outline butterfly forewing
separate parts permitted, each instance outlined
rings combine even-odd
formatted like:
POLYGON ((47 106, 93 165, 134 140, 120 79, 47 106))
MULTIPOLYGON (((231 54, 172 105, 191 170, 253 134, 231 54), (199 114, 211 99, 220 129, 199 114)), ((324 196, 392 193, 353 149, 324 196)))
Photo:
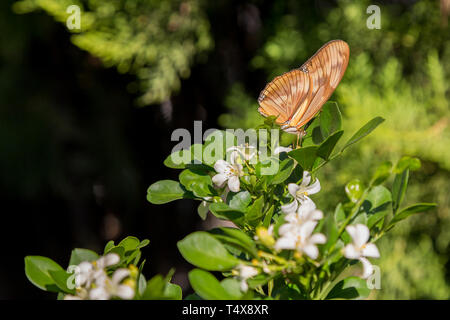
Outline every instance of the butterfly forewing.
POLYGON ((322 47, 306 62, 299 68, 277 77, 264 88, 259 97, 258 101, 260 106, 259 111, 265 116, 273 115, 278 117, 276 121, 278 124, 282 124, 284 129, 293 129, 300 130, 321 108, 326 101, 327 101, 342 78, 347 67, 349 58, 349 48, 346 42, 339 40, 334 40, 329 42, 322 47))

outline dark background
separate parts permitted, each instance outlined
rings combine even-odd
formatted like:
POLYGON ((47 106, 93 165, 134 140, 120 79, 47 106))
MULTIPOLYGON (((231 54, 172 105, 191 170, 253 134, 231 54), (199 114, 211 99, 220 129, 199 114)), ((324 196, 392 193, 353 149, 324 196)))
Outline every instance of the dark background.
POLYGON ((166 119, 158 105, 139 108, 134 103, 136 97, 127 92, 126 87, 132 76, 118 74, 115 68, 105 69, 99 60, 71 44, 70 35, 62 24, 55 23, 51 17, 42 12, 16 16, 10 11, 12 1, 1 1, 0 24, 1 28, 0 131, 2 135, 0 150, 0 183, 3 250, 0 267, 0 298, 53 298, 53 294, 43 294, 25 278, 23 259, 26 255, 41 255, 50 257, 63 266, 67 265, 70 255, 70 248, 79 247, 100 251, 109 239, 119 240, 128 235, 151 239, 151 245, 142 251, 146 259, 145 274, 167 273, 172 266, 177 270, 174 280, 186 288, 186 272, 190 267, 178 253, 176 242, 202 225, 194 203, 186 199, 159 207, 146 202, 146 190, 150 184, 161 179, 176 179, 178 173, 161 164, 176 143, 170 141, 171 132, 177 128, 185 128, 193 132, 193 120, 203 120, 203 129, 218 127, 216 119, 224 110, 223 100, 229 86, 236 81, 243 81, 257 92, 265 85, 265 78, 257 73, 241 72, 258 47, 258 35, 247 37, 236 20, 242 5, 237 2, 219 3, 208 12, 213 23, 211 29, 217 48, 208 55, 208 62, 194 65, 190 78, 182 81, 181 90, 172 97, 173 114, 170 120, 166 119))

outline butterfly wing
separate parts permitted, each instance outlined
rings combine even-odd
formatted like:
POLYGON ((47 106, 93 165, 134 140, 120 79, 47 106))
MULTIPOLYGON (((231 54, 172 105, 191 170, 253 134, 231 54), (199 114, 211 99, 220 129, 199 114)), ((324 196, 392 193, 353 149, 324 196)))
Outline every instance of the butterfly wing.
POLYGON ((306 62, 300 68, 295 69, 276 78, 266 86, 260 95, 258 101, 260 106, 259 111, 262 115, 266 116, 273 115, 278 117, 276 122, 281 125, 287 131, 299 131, 301 127, 307 123, 321 108, 331 95, 342 78, 347 67, 349 58, 349 48, 346 42, 339 40, 334 40, 327 43, 321 48, 306 62))

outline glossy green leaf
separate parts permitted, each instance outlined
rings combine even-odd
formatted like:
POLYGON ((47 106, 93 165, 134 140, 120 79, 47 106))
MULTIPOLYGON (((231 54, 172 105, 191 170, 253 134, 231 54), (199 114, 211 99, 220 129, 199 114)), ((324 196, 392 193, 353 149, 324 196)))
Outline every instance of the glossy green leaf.
POLYGON ((244 218, 244 214, 243 212, 229 207, 227 204, 223 203, 212 203, 209 208, 210 212, 215 216, 220 219, 229 220, 234 222, 238 224, 242 223, 244 218))
POLYGON ((68 281, 71 276, 71 274, 70 274, 63 270, 64 271, 55 271, 49 270, 49 274, 59 289, 65 293, 71 294, 75 294, 76 293, 74 288, 70 289, 68 286, 68 281))
POLYGON ((245 233, 239 229, 235 228, 221 227, 223 228, 216 228, 209 231, 214 237, 222 242, 235 247, 239 249, 247 252, 255 257, 257 256, 257 249, 254 241, 245 233))
POLYGON ((198 295, 204 299, 209 300, 233 300, 235 297, 227 292, 218 280, 210 273, 206 271, 198 269, 193 269, 195 270, 190 271, 188 275, 190 283, 192 287, 198 295))
POLYGON ((187 236, 182 240, 177 243, 178 248, 183 257, 192 264, 203 269, 214 271, 223 271, 230 270, 239 263, 239 260, 234 257, 229 253, 221 242, 207 232, 199 231, 200 232, 195 232, 187 236))
POLYGON ((411 171, 415 171, 421 168, 421 163, 419 159, 414 157, 404 156, 398 162, 394 170, 394 172, 398 174, 401 173, 407 169, 411 171))
POLYGON ((396 175, 394 179, 392 190, 393 200, 393 210, 394 214, 396 213, 404 198, 406 191, 409 178, 409 169, 407 169, 402 172, 397 174, 396 175))
POLYGON ((207 171, 202 169, 197 166, 192 167, 184 170, 180 173, 179 178, 180 183, 188 190, 193 192, 195 196, 199 197, 203 197, 212 196, 215 194, 212 183, 212 180, 207 171))
POLYGON ((171 283, 166 283, 166 285, 163 292, 164 299, 173 300, 182 300, 182 291, 181 287, 175 284, 171 283))
POLYGON ((317 154, 318 147, 316 146, 309 146, 307 147, 302 147, 289 152, 288 155, 298 162, 299 165, 305 170, 311 170, 312 167, 316 158, 317 154))
POLYGON ((392 227, 394 225, 400 221, 405 219, 414 214, 421 213, 425 212, 434 208, 438 205, 434 203, 417 203, 401 210, 396 214, 390 222, 388 228, 392 227))
POLYGON ((342 149, 342 151, 351 145, 357 142, 369 134, 384 121, 384 119, 380 117, 375 117, 358 130, 347 142, 342 149))
POLYGON ((197 209, 197 212, 201 219, 204 220, 205 220, 209 211, 210 202, 202 201, 199 205, 197 209))
POLYGON ((251 194, 247 191, 241 191, 237 193, 231 192, 229 192, 227 196, 227 202, 229 207, 236 210, 242 211, 246 211, 246 209, 249 205, 251 202, 251 194))
MULTIPOLYGON (((256 223, 262 218, 264 214, 263 210, 264 202, 264 196, 260 196, 259 198, 255 200, 253 204, 249 207, 245 216, 246 220, 250 222, 255 222, 256 220, 256 223)), ((255 224, 251 224, 254 225, 256 225, 255 224)))
POLYGON ((270 184, 274 185, 279 184, 283 182, 288 179, 294 169, 295 165, 294 161, 289 158, 285 158, 287 159, 282 160, 279 165, 279 171, 275 175, 271 181, 270 184))
POLYGON ((336 132, 331 135, 323 142, 322 142, 317 151, 317 156, 318 156, 325 160, 328 160, 331 154, 339 140, 342 136, 344 132, 344 131, 341 130, 336 132))
POLYGON ((185 196, 186 192, 184 188, 179 182, 171 180, 161 180, 153 184, 148 188, 147 197, 148 201, 154 204, 162 204, 170 202, 176 200, 181 199, 185 196))
POLYGON ((39 288, 46 291, 57 292, 61 291, 56 284, 55 281, 50 274, 50 271, 60 271, 65 272, 63 268, 58 264, 52 260, 46 257, 40 256, 26 256, 25 259, 25 273, 29 281, 39 288))
POLYGON ((87 249, 80 248, 76 248, 72 250, 72 251, 69 263, 69 265, 77 265, 85 261, 91 262, 97 260, 100 256, 95 252, 91 250, 87 249))
POLYGON ((377 186, 371 189, 362 205, 363 210, 367 217, 367 225, 369 229, 371 228, 388 214, 390 210, 390 205, 392 201, 392 197, 389 190, 383 186, 377 186))
POLYGON ((330 101, 323 106, 320 115, 320 129, 323 137, 327 138, 334 133, 341 130, 342 124, 342 116, 338 106, 336 102, 330 101))
POLYGON ((364 299, 368 297, 370 293, 370 289, 368 289, 367 285, 366 280, 358 277, 349 277, 344 279, 336 284, 328 294, 326 299, 348 299, 357 300, 364 299))

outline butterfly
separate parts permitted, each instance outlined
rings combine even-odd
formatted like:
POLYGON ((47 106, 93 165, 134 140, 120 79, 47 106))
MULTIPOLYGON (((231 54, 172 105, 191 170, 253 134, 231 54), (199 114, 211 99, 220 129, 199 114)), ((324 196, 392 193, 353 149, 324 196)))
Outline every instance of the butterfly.
POLYGON ((341 80, 347 67, 349 59, 349 46, 345 41, 339 40, 331 40, 324 45, 299 68, 295 69, 273 79, 261 92, 258 99, 259 106, 258 111, 264 116, 277 116, 275 122, 280 125, 283 130, 291 133, 304 134, 302 127, 306 124, 319 112, 323 105, 329 98, 341 80))

